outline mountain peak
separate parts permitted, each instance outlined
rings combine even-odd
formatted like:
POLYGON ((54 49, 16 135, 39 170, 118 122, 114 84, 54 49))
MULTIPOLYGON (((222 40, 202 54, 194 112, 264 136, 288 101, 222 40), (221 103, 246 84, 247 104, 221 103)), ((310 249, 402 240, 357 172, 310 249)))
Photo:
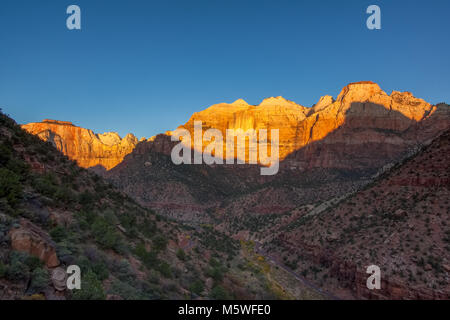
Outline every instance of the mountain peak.
POLYGON ((72 122, 67 121, 63 121, 50 119, 45 119, 41 122, 43 123, 56 124, 61 125, 65 125, 74 126, 72 122))
POLYGON ((106 145, 111 146, 120 143, 121 139, 121 138, 118 133, 114 132, 108 132, 101 134, 97 134, 97 136, 102 143, 106 145))
POLYGON ((231 105, 238 106, 249 106, 249 105, 246 101, 242 99, 239 99, 237 100, 232 103, 231 104, 231 105))
POLYGON ((344 87, 339 95, 336 100, 341 102, 345 100, 350 101, 366 101, 375 94, 379 94, 386 95, 386 93, 381 89, 379 85, 371 81, 362 81, 360 82, 355 82, 351 83, 344 87))
POLYGON ((295 106, 302 107, 296 103, 292 101, 288 100, 281 96, 276 96, 278 97, 270 97, 263 100, 259 105, 260 106, 269 106, 273 105, 284 106, 295 106))
POLYGON ((325 95, 325 96, 320 97, 319 101, 313 106, 315 109, 315 111, 318 111, 331 104, 334 102, 334 98, 333 97, 329 95, 325 95))

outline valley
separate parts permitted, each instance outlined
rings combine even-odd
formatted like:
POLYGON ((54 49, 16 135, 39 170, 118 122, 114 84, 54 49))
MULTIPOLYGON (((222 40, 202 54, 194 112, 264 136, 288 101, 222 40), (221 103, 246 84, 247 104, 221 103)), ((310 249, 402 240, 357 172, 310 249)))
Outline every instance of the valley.
MULTIPOLYGON (((28 229, 31 222, 49 236, 58 261, 67 255, 75 259, 85 259, 86 250, 92 245, 107 265, 118 266, 99 276, 96 268, 97 258, 87 262, 104 294, 101 298, 122 298, 203 299, 207 298, 272 299, 450 299, 449 274, 450 255, 449 238, 450 106, 444 103, 433 105, 406 92, 393 91, 389 96, 374 82, 364 81, 346 85, 336 99, 326 94, 310 109, 281 97, 264 99, 258 106, 251 106, 241 99, 230 104, 220 103, 195 113, 180 129, 186 130, 194 140, 195 122, 201 121, 203 130, 214 128, 225 134, 228 129, 279 130, 279 171, 274 175, 264 176, 260 174, 262 158, 255 164, 173 164, 170 153, 177 142, 172 140, 172 131, 139 141, 131 134, 123 138, 114 133, 98 134, 67 122, 52 120, 15 126, 7 116, 3 116, 2 143, 11 155, 2 165, 17 176, 12 178, 24 191, 10 204, 8 194, 3 195, 1 210, 5 234, 11 234, 11 228, 28 229), (365 287, 365 268, 372 263, 382 268, 382 291, 371 291, 365 287), (122 276, 120 260, 128 263, 128 276, 122 276), (48 211, 50 218, 41 223, 36 216, 48 211), (112 232, 111 238, 103 239, 102 230, 112 232), (76 249, 68 244, 68 240, 77 242, 76 249)), ((16 263, 8 245, 6 241, 2 248, 3 260, 16 263)), ((193 152, 202 153, 211 141, 204 140, 200 145, 192 140, 193 152)), ((29 291, 23 283, 10 290, 10 296, 29 291)), ((250 152, 248 144, 240 151, 248 161, 250 152)), ((1 285, 11 287, 11 278, 1 285)))

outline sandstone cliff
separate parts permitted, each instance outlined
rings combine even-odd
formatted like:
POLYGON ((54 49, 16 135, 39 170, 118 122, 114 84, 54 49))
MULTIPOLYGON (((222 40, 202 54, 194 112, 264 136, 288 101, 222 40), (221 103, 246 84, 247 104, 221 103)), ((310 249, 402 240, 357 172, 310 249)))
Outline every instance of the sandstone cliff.
MULTIPOLYGON (((324 96, 311 108, 304 107, 281 97, 264 99, 258 106, 248 105, 245 101, 239 100, 231 104, 216 104, 203 111, 195 113, 183 127, 190 131, 192 139, 194 135, 194 121, 202 121, 204 130, 211 128, 219 129, 225 138, 226 129, 240 129, 244 130, 279 129, 279 150, 280 160, 290 159, 290 165, 303 169, 317 167, 354 168, 356 159, 346 159, 345 155, 355 154, 360 150, 364 152, 356 158, 362 162, 355 165, 362 167, 378 166, 387 158, 418 143, 431 139, 450 125, 450 107, 443 104, 434 106, 421 99, 415 98, 411 93, 394 91, 388 96, 376 83, 365 81, 350 84, 343 88, 336 100, 329 96, 324 96), (422 124, 431 118, 433 126, 426 125, 426 130, 422 124), (296 152, 306 146, 313 146, 305 149, 295 156, 296 152), (373 161, 369 160, 374 154, 376 159, 373 161)), ((209 144, 204 140, 203 147, 209 144)), ((248 146, 246 158, 248 161, 248 146)))
POLYGON ((76 160, 79 166, 87 168, 100 166, 108 170, 114 167, 123 160, 124 156, 130 153, 138 143, 137 139, 134 135, 129 134, 122 138, 116 133, 112 132, 101 134, 96 134, 91 130, 75 126, 71 122, 51 120, 47 119, 38 123, 29 123, 21 127, 32 134, 38 135, 42 140, 51 142, 59 150, 68 156, 71 160, 76 160))

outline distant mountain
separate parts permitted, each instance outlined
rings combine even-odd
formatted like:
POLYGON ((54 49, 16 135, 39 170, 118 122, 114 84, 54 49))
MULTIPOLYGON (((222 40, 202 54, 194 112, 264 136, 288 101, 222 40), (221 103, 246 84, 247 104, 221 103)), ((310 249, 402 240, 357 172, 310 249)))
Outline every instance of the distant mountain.
POLYGON ((45 119, 41 122, 23 125, 22 128, 32 134, 39 136, 42 140, 51 142, 55 147, 66 155, 71 159, 76 161, 78 165, 84 168, 98 167, 99 170, 104 169, 108 170, 115 166, 123 160, 124 156, 128 154, 134 149, 138 142, 137 138, 131 134, 126 135, 123 139, 115 132, 110 132, 102 134, 96 134, 91 130, 78 127, 69 122, 45 119))
MULTIPOLYGON (((411 93, 393 91, 389 96, 376 84, 369 81, 348 84, 334 100, 331 96, 323 96, 317 104, 309 109, 281 97, 264 99, 258 106, 253 106, 240 99, 231 104, 223 103, 213 105, 202 111, 194 113, 187 123, 179 127, 190 131, 193 145, 195 121, 202 121, 203 129, 214 128, 220 130, 225 138, 226 129, 256 129, 279 130, 279 148, 280 160, 284 162, 285 167, 302 170, 311 168, 374 169, 385 163, 387 159, 394 159, 406 150, 431 139, 448 127, 450 122, 450 108, 447 104, 432 105, 421 99, 415 98, 411 93)), ((122 139, 115 133, 95 134, 90 130, 74 126, 69 122, 48 120, 38 123, 32 123, 21 126, 27 131, 53 143, 58 149, 85 168, 100 166, 108 170, 120 163, 127 154, 131 153, 139 142, 131 133, 122 139)), ((202 144, 204 149, 210 142, 204 140, 202 144)), ((226 144, 224 144, 224 157, 226 154, 226 144)))
MULTIPOLYGON (((415 97, 409 92, 395 92, 388 96, 376 83, 366 81, 350 84, 343 88, 336 100, 329 96, 322 97, 312 108, 307 108, 281 97, 264 99, 260 105, 251 106, 240 100, 231 104, 217 104, 194 114, 186 124, 180 127, 188 129, 194 137, 194 121, 202 121, 204 128, 217 128, 225 135, 226 129, 269 129, 279 129, 280 148, 280 159, 285 165, 301 170, 314 168, 371 169, 381 166, 388 159, 392 159, 398 156, 405 150, 430 139, 447 128, 450 123, 450 107, 443 104, 435 106, 415 97)), ((205 140, 203 147, 207 145, 205 140)))

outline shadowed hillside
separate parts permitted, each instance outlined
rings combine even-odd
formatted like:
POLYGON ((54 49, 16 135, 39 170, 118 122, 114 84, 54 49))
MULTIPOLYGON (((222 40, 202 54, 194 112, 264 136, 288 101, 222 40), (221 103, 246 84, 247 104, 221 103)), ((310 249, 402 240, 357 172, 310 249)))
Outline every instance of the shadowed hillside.
POLYGON ((317 213, 311 212, 286 224, 275 232, 277 236, 265 245, 266 249, 275 254, 287 265, 331 290, 345 287, 357 298, 367 298, 450 299, 450 288, 448 277, 450 270, 450 228, 448 223, 450 216, 450 131, 447 131, 417 154, 398 163, 392 168, 379 176, 375 181, 356 193, 331 206, 326 210, 317 213), (382 269, 382 290, 368 291, 365 285, 367 277, 364 269, 373 263, 382 269))

